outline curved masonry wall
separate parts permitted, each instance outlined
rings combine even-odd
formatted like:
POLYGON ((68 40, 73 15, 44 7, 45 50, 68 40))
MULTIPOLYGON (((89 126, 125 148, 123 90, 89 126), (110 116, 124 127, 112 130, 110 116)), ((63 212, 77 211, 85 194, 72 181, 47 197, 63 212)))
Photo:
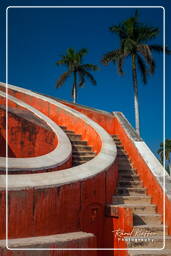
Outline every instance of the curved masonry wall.
MULTIPOLYGON (((15 102, 8 101, 8 140, 9 154, 11 151, 11 155, 8 154, 9 157, 23 158, 30 157, 35 157, 39 156, 44 155, 54 150, 57 146, 57 137, 51 128, 42 120, 37 117, 32 113, 24 108, 14 103, 15 102)), ((1 104, 0 107, 0 127, 1 135, 5 141, 6 138, 6 117, 5 102, 5 98, 0 97, 1 104)), ((6 157, 5 146, 0 149, 5 151, 3 153, 1 150, 1 156, 6 157)))
MULTIPOLYGON (((35 107, 60 125, 65 125, 68 129, 73 130, 83 136, 83 139, 88 141, 88 142, 98 154, 95 158, 88 162, 79 166, 62 171, 37 174, 27 175, 17 175, 17 180, 14 175, 9 175, 8 179, 9 183, 8 201, 9 205, 9 238, 36 236, 40 236, 56 234, 68 232, 82 231, 94 233, 97 237, 97 244, 101 246, 108 231, 105 227, 106 218, 104 214, 105 204, 111 202, 113 193, 115 189, 117 178, 116 148, 112 139, 104 129, 84 115, 55 101, 20 88, 9 86, 14 89, 10 91, 10 94, 23 101, 35 107), (92 220, 96 214, 96 221, 92 224, 92 220), (48 110, 48 114, 44 112, 48 110)), ((0 205, 3 206, 1 214, 5 217, 4 199, 5 201, 5 192, 1 191, 0 205)), ((0 226, 4 228, 1 232, 0 237, 3 238, 5 234, 5 222, 4 218, 0 218, 0 226)), ((2 188, 5 180, 5 176, 0 176, 0 187, 2 188)))
MULTIPOLYGON (((46 170, 47 171, 52 169, 53 167, 53 170, 57 170, 69 167, 71 166, 71 144, 68 138, 64 132, 51 120, 41 113, 35 109, 14 97, 12 96, 8 96, 10 106, 16 106, 27 109, 32 112, 45 122, 48 124, 49 128, 51 128, 55 135, 58 139, 58 145, 56 142, 56 146, 55 149, 47 154, 40 156, 36 157, 22 158, 9 158, 8 163, 8 167, 10 172, 30 172, 46 170)), ((0 168, 1 170, 5 170, 6 164, 6 159, 2 157, 1 160, 0 164, 0 168)), ((0 96, 4 98, 4 102, 2 103, 5 103, 5 96, 6 96, 4 92, 0 92, 0 96)), ((2 185, 3 187, 3 182, 2 185)))

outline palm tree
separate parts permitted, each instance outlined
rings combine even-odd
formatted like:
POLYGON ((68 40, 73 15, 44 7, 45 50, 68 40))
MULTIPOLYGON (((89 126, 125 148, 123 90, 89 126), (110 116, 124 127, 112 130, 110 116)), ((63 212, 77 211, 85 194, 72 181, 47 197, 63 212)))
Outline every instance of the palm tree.
POLYGON ((81 49, 77 52, 72 48, 68 48, 65 56, 64 54, 61 59, 56 62, 57 65, 64 65, 67 67, 67 71, 62 74, 57 81, 56 87, 58 88, 62 86, 69 77, 73 75, 73 79, 72 94, 73 102, 76 103, 78 86, 79 87, 83 87, 85 83, 86 78, 90 80, 90 82, 94 85, 96 85, 96 81, 90 71, 94 71, 98 70, 98 66, 91 64, 82 64, 83 58, 88 52, 87 49, 81 49))
POLYGON ((165 158, 168 162, 169 163, 168 168, 170 176, 171 174, 171 160, 170 156, 171 150, 171 141, 170 139, 166 139, 164 144, 162 143, 161 142, 160 147, 158 151, 156 152, 158 153, 160 157, 160 161, 163 162, 164 154, 165 152, 165 158))
MULTIPOLYGON (((111 32, 119 36, 120 42, 120 48, 112 51, 105 54, 102 60, 102 64, 108 64, 111 62, 116 63, 120 75, 124 74, 123 70, 123 66, 124 62, 127 57, 131 57, 132 75, 134 94, 134 104, 135 114, 136 132, 140 135, 139 111, 138 94, 137 68, 138 64, 138 66, 142 76, 143 83, 146 84, 147 82, 147 77, 148 73, 153 74, 155 70, 155 63, 152 55, 152 51, 163 52, 163 47, 159 45, 147 44, 148 41, 156 37, 159 32, 159 28, 150 27, 143 24, 138 21, 138 12, 136 11, 134 16, 124 21, 118 25, 113 26, 109 28, 111 32)), ((165 47, 166 53, 170 53, 167 47, 165 47)))

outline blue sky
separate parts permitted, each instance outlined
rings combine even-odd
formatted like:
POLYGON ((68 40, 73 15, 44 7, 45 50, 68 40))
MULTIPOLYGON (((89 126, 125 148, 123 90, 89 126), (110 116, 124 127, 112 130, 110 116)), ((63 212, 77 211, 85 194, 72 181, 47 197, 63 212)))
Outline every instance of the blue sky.
MULTIPOLYGON (((72 8, 29 9, 31 8, 15 9, 11 8, 8 13, 9 19, 9 83, 24 87, 39 92, 55 96, 59 98, 71 101, 71 93, 72 79, 67 80, 66 84, 60 89, 55 88, 56 81, 60 74, 66 70, 62 67, 57 67, 55 63, 66 50, 67 48, 72 47, 78 50, 81 48, 87 48, 89 52, 85 58, 85 62, 97 64, 101 69, 93 74, 97 82, 97 86, 93 86, 89 82, 82 88, 78 91, 78 103, 103 110, 112 111, 122 111, 134 127, 133 91, 132 86, 132 78, 129 58, 125 63, 124 67, 125 75, 122 77, 118 75, 116 67, 112 64, 106 67, 100 63, 103 54, 119 46, 119 42, 117 37, 108 30, 109 26, 114 25, 134 14, 135 8, 78 8, 80 9, 72 8)), ((143 85, 139 75, 139 93, 141 136, 153 151, 156 152, 163 137, 163 127, 162 123, 163 115, 163 110, 162 106, 163 102, 163 62, 162 55, 158 54, 154 54, 154 58, 156 62, 156 71, 154 75, 149 77, 147 85, 143 85)), ((5 82, 5 7, 12 5, 58 5, 98 5, 109 6, 127 5, 132 6, 137 4, 137 1, 114 1, 110 0, 100 1, 57 1, 53 0, 45 1, 30 0, 20 1, 1 1, 1 48, 1 54, 3 61, 3 65, 0 75, 0 80, 5 82)), ((140 12, 140 21, 152 26, 160 27, 160 36, 149 43, 163 44, 163 10, 160 8, 139 8, 140 12)), ((166 137, 171 139, 171 131, 170 104, 168 98, 171 93, 171 89, 169 83, 171 76, 168 72, 171 60, 169 55, 166 60, 166 137)), ((171 49, 171 38, 169 37, 168 24, 171 23, 171 17, 167 15, 171 10, 167 1, 151 0, 139 0, 138 5, 155 5, 166 7, 166 43, 171 49)))

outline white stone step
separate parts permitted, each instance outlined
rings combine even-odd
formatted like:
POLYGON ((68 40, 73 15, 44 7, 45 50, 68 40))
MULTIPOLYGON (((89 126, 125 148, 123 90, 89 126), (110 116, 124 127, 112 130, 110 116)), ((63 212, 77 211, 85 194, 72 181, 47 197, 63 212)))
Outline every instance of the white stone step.
POLYGON ((133 221, 134 225, 140 225, 149 224, 147 225, 152 224, 150 225, 157 224, 161 224, 162 219, 161 215, 156 213, 154 214, 146 213, 142 213, 144 214, 134 214, 133 217, 133 221))
MULTIPOLYGON (((51 248, 52 244, 54 247, 54 245, 58 247, 59 248, 68 248, 71 246, 74 248, 80 248, 88 246, 91 247, 91 246, 96 247, 95 242, 95 235, 91 233, 82 232, 80 231, 81 232, 76 232, 59 234, 46 236, 34 237, 11 239, 8 240, 8 246, 11 248, 19 248, 23 247, 28 248, 51 248)), ((6 246, 5 240, 0 240, 0 248, 5 248, 6 246)), ((43 252, 42 250, 42 254, 34 254, 36 255, 40 255, 44 256, 43 252)), ((32 256, 32 252, 31 250, 29 256, 32 256)))
MULTIPOLYGON (((150 213, 155 213, 156 211, 156 205, 150 204, 112 204, 107 206, 113 208, 119 207, 126 208, 131 208, 133 212, 133 213, 138 214, 148 213, 152 214, 150 213)), ((112 212, 112 209, 111 210, 112 212)))
POLYGON ((120 204, 123 203, 136 203, 134 204, 141 202, 142 204, 145 203, 150 203, 151 201, 151 197, 149 196, 144 195, 140 195, 136 196, 137 195, 131 196, 121 196, 115 195, 112 197, 113 201, 111 202, 120 204))

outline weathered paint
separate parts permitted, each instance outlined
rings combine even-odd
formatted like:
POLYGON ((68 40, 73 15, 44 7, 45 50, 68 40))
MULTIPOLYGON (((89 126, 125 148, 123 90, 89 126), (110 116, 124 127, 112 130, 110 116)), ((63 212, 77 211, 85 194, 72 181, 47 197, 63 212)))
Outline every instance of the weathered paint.
MULTIPOLYGON (((18 117, 13 114, 9 113, 8 116, 8 145, 10 149, 9 153, 13 152, 16 158, 33 157, 40 156, 48 153, 54 149, 57 145, 57 138, 54 133, 50 129, 46 129, 42 127, 30 122, 26 120, 21 117, 18 117)), ((1 137, 6 138, 5 119, 6 114, 4 110, 0 110, 0 118, 1 120, 0 125, 1 137)))
POLYGON ((82 107, 81 106, 66 102, 67 101, 58 101, 61 102, 65 105, 70 107, 84 114, 96 122, 100 125, 110 134, 114 134, 114 117, 110 114, 105 113, 102 111, 97 111, 95 110, 82 107))
MULTIPOLYGON (((125 247, 125 243, 118 243, 114 238, 113 231, 119 228, 123 228, 125 232, 130 232, 132 227, 132 216, 129 209, 119 208, 119 219, 105 217, 105 207, 106 203, 110 203, 114 194, 116 189, 117 173, 117 163, 115 162, 109 169, 102 173, 84 181, 64 186, 32 190, 22 191, 20 195, 11 191, 10 208, 17 211, 10 215, 10 223, 20 220, 17 216, 22 207, 21 223, 23 223, 24 215, 27 220, 24 229, 22 236, 54 234, 57 233, 81 230, 94 233, 97 237, 97 245, 103 247, 111 247, 113 244, 115 248, 121 247, 125 247), (31 209, 29 212, 30 217, 27 213, 27 209, 31 209), (20 207, 17 209, 17 204, 20 207)), ((145 162, 126 133, 124 128, 116 118, 97 111, 86 109, 67 103, 65 104, 76 109, 90 117, 102 126, 111 134, 117 134, 134 165, 140 175, 141 179, 148 190, 148 194, 152 196, 152 202, 157 205, 159 213, 163 213, 162 203, 163 191, 159 185, 145 162)), ((32 105, 48 115, 59 124, 64 124, 70 129, 78 133, 82 131, 83 137, 87 139, 90 145, 93 144, 94 149, 97 153, 101 147, 98 135, 86 124, 72 116, 67 114, 64 110, 57 110, 55 106, 47 103, 49 102, 43 102, 39 99, 35 101, 32 97, 21 93, 10 90, 10 93, 32 105)), ((166 222, 169 227, 169 232, 171 232, 171 221, 170 217, 171 207, 170 202, 166 197, 166 222)), ((20 237, 20 229, 16 230, 12 229, 10 233, 11 237, 20 237)), ((115 256, 125 256, 127 252, 115 252, 115 256)), ((0 235, 4 237, 4 229, 0 235)), ((112 251, 105 255, 113 255, 112 251)), ((2 204, 4 204, 4 200, 2 195, 2 204)), ((100 251, 97 255, 103 255, 100 251)), ((14 227, 17 229, 17 222, 14 227)))

